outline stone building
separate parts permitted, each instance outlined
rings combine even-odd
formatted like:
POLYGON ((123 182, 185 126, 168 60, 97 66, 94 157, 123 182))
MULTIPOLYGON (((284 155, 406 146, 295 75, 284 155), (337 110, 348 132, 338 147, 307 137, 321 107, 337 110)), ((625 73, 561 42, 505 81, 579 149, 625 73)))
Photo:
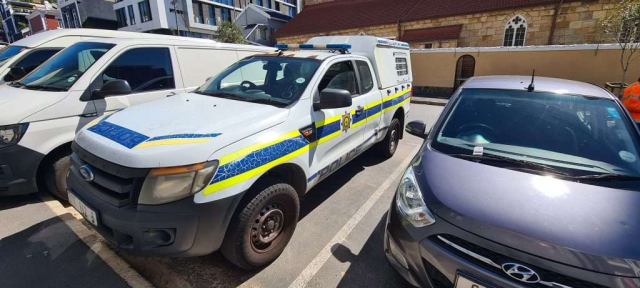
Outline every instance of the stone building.
POLYGON ((303 11, 289 23, 278 30, 274 35, 280 43, 303 43, 312 37, 322 35, 369 35, 402 40, 410 43, 412 48, 481 47, 580 44, 610 42, 599 37, 598 21, 606 17, 619 1, 611 0, 509 0, 455 0, 307 0, 303 11))

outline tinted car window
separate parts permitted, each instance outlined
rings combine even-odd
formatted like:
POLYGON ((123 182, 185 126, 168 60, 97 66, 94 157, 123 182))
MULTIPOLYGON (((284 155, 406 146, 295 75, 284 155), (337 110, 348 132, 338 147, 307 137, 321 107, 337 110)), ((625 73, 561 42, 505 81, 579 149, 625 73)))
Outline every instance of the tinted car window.
POLYGON ((373 80, 370 68, 368 64, 364 61, 356 61, 356 65, 357 65, 361 80, 362 87, 364 91, 363 92, 362 94, 366 93, 372 90, 373 86, 373 80))
POLYGON ((168 48, 137 48, 126 51, 108 66, 103 73, 102 79, 104 83, 115 79, 126 80, 134 93, 171 89, 175 89, 175 84, 170 53, 168 48))
POLYGON ((6 47, 5 47, 0 50, 0 62, 1 62, 5 61, 14 56, 20 52, 27 47, 10 45, 6 47))
POLYGON ((349 91, 353 95, 357 95, 358 91, 356 83, 355 70, 351 61, 344 61, 332 65, 327 71, 323 77, 319 85, 318 89, 321 93, 325 88, 336 89, 340 89, 349 91))
POLYGON ((482 147, 484 153, 522 160, 530 161, 565 169, 573 176, 601 174, 621 174, 640 177, 640 151, 639 138, 635 129, 618 104, 613 100, 593 97, 542 92, 533 92, 505 90, 467 89, 462 91, 455 104, 432 144, 435 149, 448 154, 473 154, 475 149, 482 147))
POLYGON ((50 58, 61 50, 59 49, 48 49, 44 50, 37 50, 30 53, 25 56, 10 68, 18 67, 23 68, 27 74, 32 71, 50 58))

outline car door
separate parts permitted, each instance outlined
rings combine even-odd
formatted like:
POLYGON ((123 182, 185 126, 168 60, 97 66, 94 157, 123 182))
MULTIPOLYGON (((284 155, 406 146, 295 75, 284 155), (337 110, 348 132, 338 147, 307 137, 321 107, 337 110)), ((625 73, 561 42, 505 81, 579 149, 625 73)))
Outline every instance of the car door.
POLYGON ((360 117, 358 121, 354 121, 355 125, 359 125, 360 121, 364 122, 360 125, 364 125, 364 141, 363 141, 365 148, 374 143, 381 126, 382 117, 380 117, 382 110, 382 96, 380 91, 377 87, 376 79, 373 77, 374 73, 369 62, 362 60, 355 60, 360 86, 362 91, 361 93, 366 100, 366 104, 364 113, 365 117, 360 117))
POLYGON ((123 80, 127 81, 131 88, 132 93, 127 95, 108 96, 103 99, 94 100, 98 113, 120 109, 171 96, 184 92, 181 81, 178 76, 177 70, 178 64, 170 47, 158 46, 154 47, 135 47, 122 52, 102 70, 98 76, 94 81, 98 81, 102 85, 113 80, 123 80))
POLYGON ((349 153, 364 142, 364 125, 357 124, 364 116, 364 108, 366 104, 366 99, 360 92, 354 60, 337 60, 325 71, 318 85, 318 97, 324 88, 348 90, 352 96, 352 106, 343 108, 318 110, 313 111, 313 119, 317 130, 317 145, 312 151, 312 158, 311 169, 313 173, 317 172, 320 180, 328 175, 350 160, 355 153, 349 153))

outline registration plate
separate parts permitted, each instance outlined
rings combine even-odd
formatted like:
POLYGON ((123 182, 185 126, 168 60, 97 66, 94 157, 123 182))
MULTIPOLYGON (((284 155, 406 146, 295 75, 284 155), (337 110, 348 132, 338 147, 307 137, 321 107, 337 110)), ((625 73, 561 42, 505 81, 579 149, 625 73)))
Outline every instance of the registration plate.
POLYGON ((456 288, 488 288, 488 287, 476 282, 473 280, 466 277, 462 275, 458 274, 456 278, 455 287, 456 288))
POLYGON ((71 204, 84 218, 95 226, 98 226, 98 222, 97 213, 86 205, 73 194, 70 192, 68 192, 68 197, 71 204))

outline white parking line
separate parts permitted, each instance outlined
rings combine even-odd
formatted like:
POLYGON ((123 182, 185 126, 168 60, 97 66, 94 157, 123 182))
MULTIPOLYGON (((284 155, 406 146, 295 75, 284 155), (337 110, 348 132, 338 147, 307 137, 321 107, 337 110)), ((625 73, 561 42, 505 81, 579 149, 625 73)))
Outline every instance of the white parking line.
POLYGON ((308 283, 322 267, 332 254, 331 248, 336 244, 342 243, 351 232, 374 205, 394 181, 406 168, 420 148, 420 145, 412 150, 408 157, 401 164, 370 197, 341 229, 326 245, 321 251, 308 265, 288 288, 300 288, 305 287, 308 283))
MULTIPOLYGON (((66 220, 65 223, 79 238, 132 288, 153 288, 154 286, 145 279, 128 264, 111 250, 106 244, 101 241, 102 238, 86 227, 80 221, 72 220, 66 220)), ((82 216, 70 207, 69 209, 65 208, 57 201, 51 198, 52 197, 41 197, 45 204, 58 216, 63 215, 68 213, 74 216, 77 220, 82 219, 82 216)))

